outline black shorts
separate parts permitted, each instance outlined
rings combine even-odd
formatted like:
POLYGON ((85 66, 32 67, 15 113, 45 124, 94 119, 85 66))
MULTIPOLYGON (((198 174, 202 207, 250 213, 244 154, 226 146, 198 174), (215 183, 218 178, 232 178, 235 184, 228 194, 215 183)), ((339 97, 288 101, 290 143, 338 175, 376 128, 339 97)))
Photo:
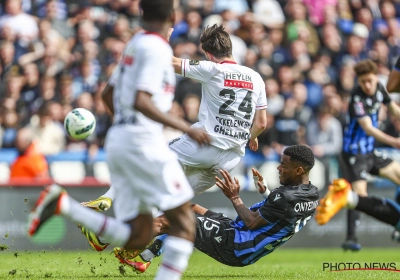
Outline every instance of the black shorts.
POLYGON ((367 173, 370 173, 372 175, 379 176, 379 170, 389 165, 392 161, 392 159, 388 158, 387 155, 376 150, 371 153, 367 154, 358 154, 354 155, 345 153, 342 153, 343 168, 344 174, 345 179, 352 183, 359 180, 366 180, 367 173))
POLYGON ((216 213, 212 211, 208 210, 204 215, 196 214, 196 229, 195 248, 206 254, 221 263, 231 266, 244 266, 239 258, 235 256, 233 247, 235 235, 235 230, 230 224, 232 220, 221 213, 216 213))

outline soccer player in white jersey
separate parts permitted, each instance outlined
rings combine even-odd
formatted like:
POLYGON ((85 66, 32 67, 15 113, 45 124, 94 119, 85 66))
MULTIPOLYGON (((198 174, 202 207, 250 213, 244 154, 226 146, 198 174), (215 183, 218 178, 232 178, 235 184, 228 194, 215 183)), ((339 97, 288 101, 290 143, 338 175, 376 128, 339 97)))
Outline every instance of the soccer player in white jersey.
POLYGON ((199 145, 208 144, 210 140, 205 131, 192 128, 185 122, 164 114, 171 108, 175 84, 175 74, 171 65, 172 49, 167 41, 168 31, 174 21, 173 0, 142 0, 143 18, 146 31, 138 33, 128 42, 119 65, 104 93, 107 106, 114 115, 114 123, 108 133, 106 141, 107 161, 115 194, 114 210, 116 218, 111 218, 82 206, 72 198, 58 184, 53 184, 43 191, 30 215, 28 235, 33 236, 48 218, 55 214, 61 214, 84 226, 109 242, 127 249, 143 248, 151 241, 153 221, 152 210, 155 208, 163 210, 173 229, 166 242, 165 255, 155 279, 166 279, 171 280, 180 279, 182 273, 186 268, 192 251, 195 232, 195 220, 190 205, 190 200, 193 196, 193 192, 174 153, 166 145, 162 132, 164 124, 182 130, 196 141, 199 145))
MULTIPOLYGON (((229 172, 238 164, 245 151, 246 142, 250 141, 249 145, 252 150, 258 150, 258 143, 257 138, 266 127, 266 111, 267 103, 264 83, 260 75, 252 69, 236 64, 232 55, 232 45, 229 35, 222 26, 214 26, 205 28, 200 39, 202 48, 205 52, 208 61, 199 61, 173 57, 173 64, 175 72, 189 78, 194 79, 202 83, 202 98, 199 113, 199 121, 191 127, 199 128, 205 130, 211 138, 211 146, 200 146, 186 134, 169 142, 170 148, 175 151, 191 186, 196 194, 201 193, 214 185, 216 176, 220 177, 219 170, 223 169, 229 172)), ((99 211, 109 208, 115 192, 112 187, 105 195, 93 201, 84 203, 87 206, 99 211)), ((135 253, 128 256, 126 250, 123 257, 117 249, 116 254, 122 262, 129 258, 129 264, 137 270, 143 272, 149 266, 143 262, 135 260, 135 253)), ((92 247, 99 251, 109 245, 103 243, 93 234, 83 228, 82 230, 92 247)))
POLYGON ((176 73, 198 81, 202 84, 202 97, 199 112, 199 121, 191 127, 205 129, 211 138, 211 145, 206 147, 199 145, 186 134, 169 142, 170 148, 177 153, 179 162, 184 166, 184 170, 189 182, 196 194, 201 193, 214 185, 216 176, 221 176, 219 170, 223 169, 231 172, 245 153, 245 147, 248 140, 250 148, 255 151, 259 148, 257 138, 265 128, 267 123, 266 109, 267 103, 264 83, 260 75, 252 69, 237 64, 232 55, 232 45, 229 35, 222 26, 213 25, 204 29, 200 38, 201 46, 208 61, 199 61, 173 57, 173 64, 176 73))

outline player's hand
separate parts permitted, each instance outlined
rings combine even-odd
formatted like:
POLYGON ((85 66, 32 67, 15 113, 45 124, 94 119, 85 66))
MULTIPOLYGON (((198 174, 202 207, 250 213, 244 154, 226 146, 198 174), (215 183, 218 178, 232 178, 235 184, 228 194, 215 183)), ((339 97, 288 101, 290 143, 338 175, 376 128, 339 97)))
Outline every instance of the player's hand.
POLYGON ((220 170, 221 175, 224 179, 224 181, 223 181, 219 178, 217 176, 215 177, 216 181, 216 185, 221 189, 225 196, 231 200, 232 200, 239 197, 240 185, 238 180, 235 176, 232 181, 232 179, 228 171, 224 170, 220 170))
POLYGON ((249 145, 250 149, 253 151, 257 151, 258 149, 258 139, 256 138, 254 139, 250 138, 249 145))
POLYGON ((211 140, 208 134, 203 130, 191 128, 187 131, 188 136, 194 140, 199 144, 201 145, 206 144, 210 144, 211 140))
POLYGON ((260 194, 264 194, 265 193, 267 189, 266 182, 264 182, 264 179, 262 175, 256 169, 252 168, 253 177, 255 186, 260 194))
POLYGON ((170 38, 174 30, 173 28, 169 28, 167 36, 167 40, 169 43, 170 39, 170 38))

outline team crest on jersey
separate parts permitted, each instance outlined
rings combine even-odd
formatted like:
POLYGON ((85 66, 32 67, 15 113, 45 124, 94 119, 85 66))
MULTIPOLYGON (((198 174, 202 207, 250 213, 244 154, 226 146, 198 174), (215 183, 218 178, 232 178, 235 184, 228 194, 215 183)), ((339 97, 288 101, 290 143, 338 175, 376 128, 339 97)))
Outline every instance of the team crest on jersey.
POLYGON ((199 60, 189 60, 189 65, 199 65, 199 60))
POLYGON ((355 112, 355 114, 360 116, 365 114, 364 106, 363 106, 362 102, 355 102, 353 105, 355 112))
POLYGON ((126 65, 132 65, 133 61, 134 60, 132 56, 124 56, 122 60, 123 64, 126 65))
POLYGON ((131 47, 131 48, 126 49, 124 53, 123 54, 122 63, 125 65, 132 65, 134 61, 135 49, 131 47))
POLYGON ((224 86, 238 88, 250 89, 253 90, 253 85, 252 80, 250 75, 246 74, 229 72, 224 72, 224 86))

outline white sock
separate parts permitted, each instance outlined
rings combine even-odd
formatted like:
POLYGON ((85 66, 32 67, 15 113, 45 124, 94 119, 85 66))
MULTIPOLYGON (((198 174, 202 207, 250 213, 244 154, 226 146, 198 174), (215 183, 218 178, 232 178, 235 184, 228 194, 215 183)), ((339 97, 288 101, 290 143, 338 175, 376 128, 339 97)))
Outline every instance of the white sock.
POLYGON ((89 208, 83 206, 75 200, 68 195, 64 195, 61 199, 61 203, 60 208, 61 214, 66 217, 71 219, 74 223, 80 224, 102 237, 108 242, 113 244, 119 247, 125 246, 129 239, 131 233, 131 229, 129 225, 122 222, 118 221, 114 218, 106 216, 89 208))
POLYGON ((103 195, 101 196, 106 197, 107 197, 114 201, 115 197, 115 188, 111 185, 108 191, 103 195))
POLYGON ((148 261, 152 261, 155 257, 155 255, 148 249, 144 250, 141 254, 140 252, 140 256, 141 256, 143 260, 148 261))
POLYGON ((169 236, 165 242, 165 249, 163 258, 159 268, 156 275, 155 280, 179 280, 186 269, 190 257, 193 251, 194 244, 187 240, 173 236, 169 236))
POLYGON ((348 203, 348 208, 353 209, 358 205, 359 197, 355 192, 351 191, 350 192, 349 190, 347 199, 348 203))

